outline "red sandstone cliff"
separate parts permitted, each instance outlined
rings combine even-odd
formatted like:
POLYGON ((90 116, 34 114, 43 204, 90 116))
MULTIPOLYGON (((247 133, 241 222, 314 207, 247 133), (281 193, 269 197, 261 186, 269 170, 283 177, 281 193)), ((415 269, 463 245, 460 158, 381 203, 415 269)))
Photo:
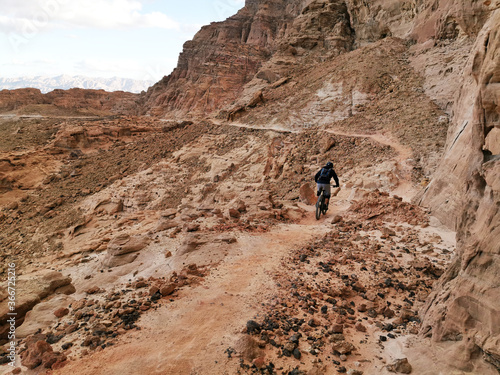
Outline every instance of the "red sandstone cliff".
MULTIPOLYGON (((218 110, 236 100, 241 93, 245 84, 252 80, 264 63, 277 53, 296 56, 300 50, 325 49, 339 48, 343 52, 351 48, 349 17, 345 3, 340 1, 318 2, 299 0, 286 2, 277 0, 269 1, 254 1, 247 1, 245 7, 234 16, 223 22, 214 23, 201 29, 195 36, 193 40, 186 43, 180 56, 177 68, 168 76, 149 89, 142 99, 143 110, 155 114, 165 114, 169 116, 183 116, 187 114, 205 114, 218 110)), ((261 72, 260 76, 273 82, 280 78, 277 74, 261 72)))
POLYGON ((26 89, 8 90, 4 90, 0 91, 0 112, 12 112, 22 114, 45 114, 37 112, 44 111, 54 112, 54 110, 63 111, 72 111, 88 113, 94 111, 101 113, 118 113, 129 112, 134 109, 136 100, 139 95, 126 92, 107 92, 103 90, 88 90, 76 88, 68 90, 54 90, 46 94, 42 94, 39 89, 27 88, 26 89), (29 106, 36 106, 41 105, 46 106, 43 108, 34 108, 29 106))

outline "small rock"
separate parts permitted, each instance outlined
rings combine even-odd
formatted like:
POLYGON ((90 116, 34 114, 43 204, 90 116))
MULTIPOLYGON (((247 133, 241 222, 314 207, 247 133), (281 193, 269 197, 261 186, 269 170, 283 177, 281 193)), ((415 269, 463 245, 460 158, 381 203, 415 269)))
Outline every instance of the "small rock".
POLYGON ((259 358, 255 358, 252 362, 253 366, 254 364, 256 368, 260 369, 264 367, 265 367, 265 358, 263 357, 257 357, 259 358))
POLYGON ((352 352, 355 348, 354 345, 346 341, 341 341, 333 343, 332 348, 333 351, 339 353, 340 355, 344 354, 348 354, 352 352))
POLYGON ((331 328, 332 333, 336 333, 339 334, 343 333, 343 330, 344 328, 342 324, 335 324, 333 325, 332 326, 332 330, 331 328))
POLYGON ((337 215, 332 219, 331 224, 335 224, 341 222, 343 220, 342 217, 343 216, 337 215))
POLYGON ((301 353, 299 349, 297 348, 295 348, 292 353, 295 359, 300 360, 301 358, 301 353))
POLYGON ((199 224, 195 223, 188 223, 190 224, 186 224, 183 228, 186 232, 195 232, 199 230, 200 226, 199 224))
POLYGON ((402 359, 398 359, 393 363, 389 365, 387 365, 387 369, 391 372, 406 374, 410 374, 412 371, 412 367, 409 363, 406 357, 402 359))
POLYGON ((230 217, 235 218, 240 218, 241 214, 237 209, 232 209, 232 208, 228 210, 228 213, 230 217))
POLYGON ((16 201, 15 201, 11 203, 5 207, 9 210, 16 210, 19 206, 18 202, 16 201))
POLYGON ((357 311, 360 312, 366 312, 367 310, 367 305, 365 304, 361 304, 357 307, 357 311))
POLYGON ((258 323, 252 320, 248 320, 246 324, 247 331, 249 334, 256 333, 260 333, 261 329, 261 325, 258 323))
POLYGON ((142 280, 137 282, 136 282, 134 286, 135 286, 136 289, 143 288, 149 285, 148 284, 146 281, 142 280))
POLYGON ((388 318, 389 319, 394 317, 395 316, 395 312, 391 309, 388 307, 386 307, 383 312, 384 317, 388 318))
POLYGON ((366 328, 362 323, 357 323, 355 327, 357 331, 362 332, 366 332, 367 329, 366 328))
POLYGON ((160 289, 160 294, 165 297, 171 294, 175 291, 176 285, 173 283, 162 286, 160 289))
POLYGON ((55 311, 54 310, 54 314, 57 318, 61 318, 69 313, 69 309, 67 308, 60 308, 55 311))
POLYGON ((92 287, 86 290, 86 293, 89 294, 94 294, 99 292, 100 290, 100 288, 96 286, 92 287))

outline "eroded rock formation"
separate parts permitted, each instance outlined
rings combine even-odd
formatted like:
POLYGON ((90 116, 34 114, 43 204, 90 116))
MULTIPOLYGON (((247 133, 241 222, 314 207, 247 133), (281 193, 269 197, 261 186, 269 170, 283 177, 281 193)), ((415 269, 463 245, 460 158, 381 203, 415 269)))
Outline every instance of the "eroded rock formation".
MULTIPOLYGON (((452 265, 440 281, 425 311, 424 332, 430 334, 437 340, 458 341, 469 357, 481 351, 489 362, 500 368, 500 308, 498 300, 500 265, 500 212, 498 204, 500 200, 500 157, 497 138, 500 125, 500 62, 497 57, 500 52, 500 11, 496 10, 484 27, 477 41, 465 74, 464 82, 456 107, 456 118, 450 130, 445 157, 422 201, 432 207, 435 214, 450 225, 457 227, 458 254, 452 265)), ((461 364, 467 370, 467 356, 461 364)))
POLYGON ((351 49, 353 39, 346 5, 344 1, 312 1, 298 0, 287 2, 275 0, 271 1, 247 1, 245 7, 234 16, 224 21, 205 26, 196 34, 193 40, 186 43, 180 56, 177 68, 169 75, 152 87, 142 99, 143 111, 155 114, 185 115, 189 112, 205 114, 221 108, 237 99, 244 86, 256 76, 271 83, 278 81, 281 77, 278 73, 271 70, 261 70, 262 65, 277 53, 281 57, 281 64, 285 66, 296 63, 296 59, 308 51, 315 49, 344 52, 351 49))

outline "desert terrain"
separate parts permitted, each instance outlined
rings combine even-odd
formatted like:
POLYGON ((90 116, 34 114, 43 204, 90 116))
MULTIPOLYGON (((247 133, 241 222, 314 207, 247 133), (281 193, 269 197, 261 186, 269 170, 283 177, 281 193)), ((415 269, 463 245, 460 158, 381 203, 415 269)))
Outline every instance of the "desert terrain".
POLYGON ((0 286, 0 372, 7 374, 351 374, 497 374, 500 368, 499 293, 499 145, 500 11, 497 2, 374 1, 372 5, 357 1, 318 0, 310 1, 247 0, 244 8, 228 20, 203 27, 192 41, 186 42, 176 70, 142 94, 74 89, 43 94, 34 89, 0 91, 0 274, 5 281, 15 268, 16 354, 14 364, 10 359, 9 288, 0 286), (340 180, 327 213, 318 220, 314 216, 316 198, 314 175, 327 161, 332 161, 340 180))

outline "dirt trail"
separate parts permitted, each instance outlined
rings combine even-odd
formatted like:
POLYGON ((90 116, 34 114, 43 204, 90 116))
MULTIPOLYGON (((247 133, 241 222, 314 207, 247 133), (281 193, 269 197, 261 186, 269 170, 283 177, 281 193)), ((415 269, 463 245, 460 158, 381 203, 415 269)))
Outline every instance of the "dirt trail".
MULTIPOLYGON (((217 267, 213 267, 200 286, 179 291, 179 297, 172 301, 164 300, 159 308, 142 315, 139 324, 141 330, 128 332, 120 338, 117 344, 80 358, 74 358, 63 368, 52 373, 57 374, 179 374, 217 374, 234 373, 239 363, 237 359, 229 359, 225 353, 227 349, 235 346, 243 336, 241 332, 247 321, 254 318, 262 309, 262 304, 279 289, 272 276, 279 271, 280 263, 293 249, 302 247, 329 232, 332 228, 329 223, 333 217, 348 208, 350 189, 343 189, 339 197, 333 197, 328 213, 318 221, 314 218, 314 206, 302 206, 308 215, 297 224, 279 224, 266 233, 239 233, 237 242, 232 247, 231 251, 217 267)), ((354 134, 338 132, 327 128, 328 133, 344 136, 369 138, 395 149, 402 182, 398 188, 409 192, 411 171, 406 159, 411 158, 411 150, 383 135, 354 134)), ((240 124, 228 124, 234 126, 259 129, 264 128, 240 124)), ((269 128, 270 131, 289 132, 296 133, 292 130, 269 128)))
POLYGON ((162 303, 160 308, 142 317, 140 323, 141 329, 125 336, 122 343, 90 356, 70 363, 54 374, 94 374, 98 373, 115 374, 222 374, 237 365, 237 360, 226 360, 220 363, 221 354, 230 347, 233 347, 240 337, 240 333, 246 322, 254 317, 262 302, 276 287, 271 278, 282 258, 288 254, 291 248, 303 246, 311 240, 326 233, 331 228, 322 224, 335 213, 331 212, 318 222, 314 218, 311 207, 308 207, 309 215, 298 224, 280 225, 266 234, 240 234, 236 248, 219 266, 213 269, 202 285, 182 293, 181 298, 173 302, 162 303))
MULTIPOLYGON (((413 158, 413 152, 411 148, 402 144, 392 137, 387 135, 378 133, 372 134, 367 134, 347 132, 331 129, 323 129, 321 130, 330 134, 348 137, 363 138, 368 138, 380 144, 388 146, 395 150, 397 154, 396 161, 397 169, 394 171, 399 181, 398 187, 391 192, 401 197, 406 201, 410 201, 417 192, 412 183, 412 171, 413 167, 409 164, 409 160, 413 158)), ((225 123, 217 119, 211 119, 212 122, 218 125, 226 125, 245 128, 256 129, 264 129, 272 131, 290 133, 299 133, 300 130, 291 129, 279 126, 258 126, 233 122, 229 123, 225 123)))
POLYGON ((417 192, 411 181, 411 176, 412 166, 407 162, 414 156, 411 148, 403 145, 393 138, 386 135, 377 133, 373 134, 365 134, 344 132, 330 129, 326 129, 325 131, 331 134, 350 137, 368 138, 374 141, 392 148, 397 152, 397 156, 395 160, 397 163, 397 169, 395 172, 400 182, 399 185, 392 193, 400 196, 409 201, 417 192))

